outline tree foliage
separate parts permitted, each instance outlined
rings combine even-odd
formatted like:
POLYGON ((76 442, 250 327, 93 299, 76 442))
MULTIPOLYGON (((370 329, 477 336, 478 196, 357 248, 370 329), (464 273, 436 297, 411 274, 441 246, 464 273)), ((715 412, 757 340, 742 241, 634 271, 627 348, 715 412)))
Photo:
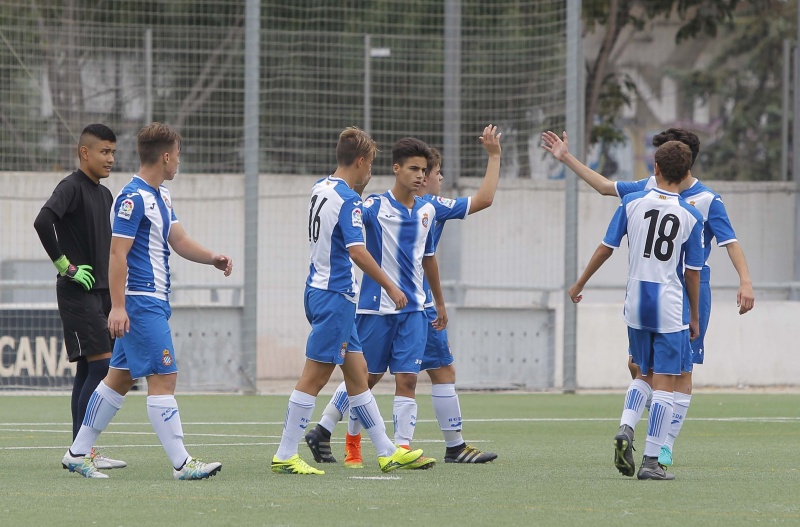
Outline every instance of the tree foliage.
POLYGON ((630 103, 630 94, 636 85, 630 77, 617 71, 613 59, 613 54, 618 51, 621 36, 626 29, 636 32, 645 32, 656 18, 677 17, 682 23, 676 34, 676 42, 695 38, 701 35, 715 37, 721 28, 731 22, 739 0, 584 0, 583 5, 584 32, 599 31, 602 36, 602 43, 595 56, 586 61, 585 132, 590 144, 599 142, 614 143, 624 141, 625 137, 618 124, 618 119, 622 108, 630 103))
POLYGON ((690 100, 699 99, 711 106, 711 113, 718 116, 712 123, 709 141, 702 146, 699 161, 704 177, 708 179, 764 180, 783 179, 788 175, 780 174, 781 152, 783 41, 787 39, 792 41, 796 35, 796 4, 775 0, 759 0, 743 5, 736 15, 735 23, 721 33, 721 45, 708 67, 701 70, 678 70, 670 73, 677 77, 690 100))

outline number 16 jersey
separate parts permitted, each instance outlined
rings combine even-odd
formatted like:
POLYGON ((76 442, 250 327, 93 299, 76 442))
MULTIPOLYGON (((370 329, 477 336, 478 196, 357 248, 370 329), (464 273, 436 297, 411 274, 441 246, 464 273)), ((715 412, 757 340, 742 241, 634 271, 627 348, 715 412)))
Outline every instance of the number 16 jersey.
POLYGON ((307 286, 340 293, 355 303, 358 292, 358 287, 349 254, 349 247, 364 244, 361 202, 361 197, 347 185, 344 180, 330 176, 317 182, 312 189, 308 215, 308 233, 310 248, 310 262, 307 286))
POLYGON ((628 327, 660 333, 670 333, 688 329, 689 309, 687 298, 684 294, 683 269, 701 270, 704 263, 702 240, 703 219, 700 213, 677 194, 655 188, 650 190, 628 194, 622 200, 608 228, 603 244, 614 249, 619 247, 624 236, 628 235, 629 255, 629 267, 624 310, 624 317, 628 327))

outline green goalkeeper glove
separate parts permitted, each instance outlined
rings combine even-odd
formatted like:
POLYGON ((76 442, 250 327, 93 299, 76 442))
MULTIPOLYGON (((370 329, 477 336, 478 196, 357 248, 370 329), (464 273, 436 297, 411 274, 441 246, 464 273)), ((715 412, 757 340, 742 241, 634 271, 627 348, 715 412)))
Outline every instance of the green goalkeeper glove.
POLYGON ((70 263, 66 256, 62 255, 59 259, 53 262, 58 271, 61 276, 66 276, 79 284, 88 292, 93 286, 95 279, 91 273, 93 269, 90 265, 82 265, 76 266, 70 263))

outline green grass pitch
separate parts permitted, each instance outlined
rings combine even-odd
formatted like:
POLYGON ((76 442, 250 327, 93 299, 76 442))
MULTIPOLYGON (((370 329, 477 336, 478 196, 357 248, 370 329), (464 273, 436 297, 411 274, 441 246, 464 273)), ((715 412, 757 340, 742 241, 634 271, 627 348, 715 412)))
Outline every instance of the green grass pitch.
MULTIPOLYGON (((466 439, 479 448, 499 453, 499 459, 488 465, 443 464, 444 447, 427 395, 420 395, 415 445, 440 461, 432 470, 381 473, 368 440, 364 443, 365 470, 348 470, 340 463, 322 465, 326 476, 273 475, 268 467, 281 433, 288 396, 212 396, 178 395, 188 450, 196 457, 223 462, 223 472, 204 482, 173 481, 170 465, 148 422, 143 395, 131 395, 99 442, 107 454, 128 461, 127 469, 109 471, 110 480, 88 480, 61 469, 60 459, 70 441, 69 398, 64 396, 0 396, 0 525, 5 526, 267 526, 414 526, 533 526, 667 526, 800 525, 800 395, 788 394, 724 394, 697 392, 682 433, 675 448, 675 482, 640 481, 619 475, 612 463, 612 439, 617 430, 623 394, 579 395, 462 393, 461 399, 466 439)), ((637 427, 637 467, 643 453, 646 422, 637 427)), ((343 429, 334 435, 333 454, 343 460, 343 429)), ((391 414, 390 397, 377 397, 384 417, 391 414)), ((315 412, 316 421, 328 397, 322 396, 315 412)), ((299 451, 306 460, 314 461, 303 443, 299 451)))

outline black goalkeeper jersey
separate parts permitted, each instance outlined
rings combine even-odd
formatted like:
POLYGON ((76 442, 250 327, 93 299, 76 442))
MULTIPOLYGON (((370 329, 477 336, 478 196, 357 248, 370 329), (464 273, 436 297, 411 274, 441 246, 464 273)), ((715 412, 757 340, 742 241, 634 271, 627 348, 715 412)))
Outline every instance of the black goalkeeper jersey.
POLYGON ((105 186, 95 183, 79 169, 60 181, 43 207, 52 211, 58 218, 54 225, 60 249, 70 262, 76 266, 86 264, 91 265, 93 269, 92 273, 95 279, 93 290, 108 290, 108 275, 111 238, 112 233, 110 216, 113 200, 112 194, 105 186))

